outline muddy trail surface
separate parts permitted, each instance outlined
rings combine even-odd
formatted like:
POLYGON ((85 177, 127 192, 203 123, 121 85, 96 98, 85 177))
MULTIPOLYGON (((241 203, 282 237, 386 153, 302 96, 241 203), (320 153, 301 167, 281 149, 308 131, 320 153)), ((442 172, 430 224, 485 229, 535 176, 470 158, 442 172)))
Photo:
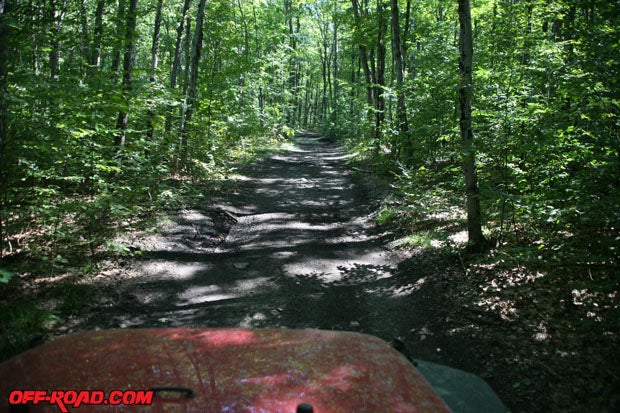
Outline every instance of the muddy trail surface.
POLYGON ((116 288, 115 297, 101 307, 106 311, 93 313, 90 322, 103 327, 186 326, 259 328, 264 327, 313 328, 356 331, 375 335, 389 341, 395 338, 415 343, 416 355, 433 358, 444 349, 432 339, 435 324, 441 324, 446 304, 436 290, 444 284, 448 264, 439 256, 417 256, 410 252, 389 248, 389 236, 374 225, 372 217, 374 189, 364 176, 358 176, 347 166, 347 158, 338 147, 317 135, 307 133, 298 137, 297 148, 275 155, 240 172, 230 190, 203 207, 182 211, 162 226, 160 233, 135 239, 134 246, 144 252, 131 265, 131 277, 116 288))

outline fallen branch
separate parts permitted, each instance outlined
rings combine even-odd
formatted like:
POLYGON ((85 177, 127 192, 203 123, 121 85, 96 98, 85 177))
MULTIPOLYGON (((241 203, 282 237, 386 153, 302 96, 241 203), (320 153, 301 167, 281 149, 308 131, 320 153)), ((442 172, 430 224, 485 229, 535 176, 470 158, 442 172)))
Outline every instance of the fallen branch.
POLYGON ((364 173, 371 174, 374 172, 367 170, 357 167, 352 167, 350 168, 354 170, 355 171, 361 172, 364 173))

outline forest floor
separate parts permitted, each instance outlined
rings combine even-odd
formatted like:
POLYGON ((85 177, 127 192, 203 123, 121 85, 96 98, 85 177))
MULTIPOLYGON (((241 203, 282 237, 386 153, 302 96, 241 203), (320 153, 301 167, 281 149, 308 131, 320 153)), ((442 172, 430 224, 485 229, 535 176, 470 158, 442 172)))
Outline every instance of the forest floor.
MULTIPOLYGON (((301 134, 295 148, 271 156, 262 161, 239 168, 220 192, 206 203, 170 213, 160 219, 156 231, 129 232, 119 241, 131 246, 132 256, 108 261, 107 269, 83 276, 78 310, 55 321, 54 329, 58 334, 93 329, 165 326, 316 328, 355 331, 404 342, 414 358, 441 363, 477 374, 489 382, 512 411, 592 411, 618 408, 617 370, 605 364, 614 347, 609 340, 591 340, 581 354, 566 352, 543 326, 533 332, 530 324, 517 318, 497 316, 477 301, 481 293, 475 275, 459 255, 437 248, 406 248, 398 246, 396 234, 375 223, 375 214, 388 187, 373 175, 353 170, 341 148, 316 134, 301 134)), ((39 292, 36 300, 54 300, 55 295, 39 292)))

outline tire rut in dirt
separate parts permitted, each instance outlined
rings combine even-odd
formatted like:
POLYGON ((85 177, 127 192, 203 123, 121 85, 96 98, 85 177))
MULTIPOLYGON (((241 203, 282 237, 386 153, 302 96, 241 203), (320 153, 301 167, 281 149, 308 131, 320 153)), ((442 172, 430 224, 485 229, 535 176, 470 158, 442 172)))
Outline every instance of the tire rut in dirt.
POLYGON ((408 253, 386 249, 384 235, 374 225, 370 215, 372 198, 347 166, 347 158, 340 148, 316 135, 304 135, 295 149, 275 155, 241 171, 232 191, 220 196, 202 210, 191 211, 168 230, 134 265, 137 276, 126 284, 116 307, 107 309, 107 319, 95 318, 104 327, 184 326, 317 328, 360 331, 387 339, 408 336, 428 326, 436 315, 429 316, 423 277, 408 268, 405 274, 402 264, 409 258, 408 253), (217 225, 222 219, 227 222, 217 240, 217 225))

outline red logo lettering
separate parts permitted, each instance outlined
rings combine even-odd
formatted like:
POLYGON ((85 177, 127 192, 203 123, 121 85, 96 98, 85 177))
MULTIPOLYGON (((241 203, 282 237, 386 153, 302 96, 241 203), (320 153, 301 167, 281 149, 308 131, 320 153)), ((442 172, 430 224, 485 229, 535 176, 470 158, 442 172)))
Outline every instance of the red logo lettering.
POLYGON ((68 406, 77 408, 83 405, 151 405, 154 392, 149 390, 113 390, 106 396, 105 391, 93 390, 54 390, 50 391, 38 390, 14 390, 9 393, 8 401, 10 405, 22 405, 31 404, 36 405, 47 402, 50 405, 55 405, 63 413, 68 413, 68 406))

